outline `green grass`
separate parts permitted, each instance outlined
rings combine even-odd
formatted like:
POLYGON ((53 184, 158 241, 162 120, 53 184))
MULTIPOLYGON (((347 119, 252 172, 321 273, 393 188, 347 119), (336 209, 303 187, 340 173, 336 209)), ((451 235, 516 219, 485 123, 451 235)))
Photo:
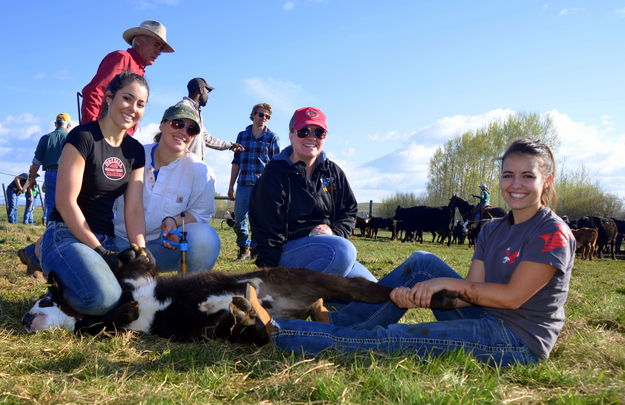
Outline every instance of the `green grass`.
MULTIPOLYGON (((58 329, 29 335, 22 332, 21 316, 46 289, 34 279, 25 277, 25 269, 15 254, 16 250, 38 237, 44 227, 7 224, 0 214, 0 404, 136 404, 304 404, 421 404, 500 404, 505 403, 602 404, 625 403, 625 261, 595 260, 591 263, 578 261, 573 271, 570 296, 567 305, 567 322, 551 358, 534 366, 514 367, 504 370, 483 366, 468 355, 458 354, 433 359, 367 354, 345 356, 329 354, 315 360, 277 351, 270 346, 259 348, 233 345, 218 341, 199 344, 176 344, 160 338, 122 334, 111 338, 79 336, 58 329)), ((359 259, 379 277, 390 271, 416 249, 434 252, 464 274, 473 251, 465 246, 446 247, 434 244, 405 244, 389 241, 386 233, 376 241, 360 238, 353 239, 359 253, 359 259)), ((246 271, 254 268, 251 262, 235 263, 236 249, 232 229, 220 230, 220 220, 214 222, 222 241, 222 250, 216 268, 227 271, 246 271)), ((426 310, 411 310, 405 318, 406 322, 429 321, 433 316, 426 310)))

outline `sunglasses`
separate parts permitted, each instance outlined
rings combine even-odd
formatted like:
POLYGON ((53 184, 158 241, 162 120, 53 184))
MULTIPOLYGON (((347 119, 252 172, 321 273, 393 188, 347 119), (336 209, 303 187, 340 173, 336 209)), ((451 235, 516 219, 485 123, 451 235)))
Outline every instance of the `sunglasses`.
POLYGON ((186 125, 186 131, 187 135, 191 136, 195 136, 199 134, 200 133, 200 129, 198 125, 194 123, 190 124, 187 126, 185 122, 181 119, 174 119, 169 121, 171 128, 177 130, 184 129, 186 125))
POLYGON ((300 138, 306 138, 313 134, 316 138, 321 139, 325 139, 327 134, 327 131, 321 128, 317 128, 313 129, 306 127, 303 128, 297 131, 297 136, 300 138))
POLYGON ((258 112, 257 115, 261 118, 267 118, 268 121, 271 117, 271 115, 260 112, 258 112))

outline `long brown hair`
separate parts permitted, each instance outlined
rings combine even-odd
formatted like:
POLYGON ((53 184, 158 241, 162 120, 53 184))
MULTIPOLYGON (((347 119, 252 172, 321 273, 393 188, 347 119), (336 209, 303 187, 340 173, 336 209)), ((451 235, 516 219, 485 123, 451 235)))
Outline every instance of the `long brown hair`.
POLYGON ((142 76, 132 72, 128 71, 124 71, 124 72, 117 74, 109 83, 106 89, 104 97, 102 101, 102 105, 99 117, 99 119, 103 118, 108 112, 108 104, 106 101, 106 95, 110 93, 111 97, 114 98, 116 94, 120 89, 133 82, 137 82, 145 87, 149 96, 149 87, 146 79, 142 76))
POLYGON ((508 148, 500 159, 502 163, 509 155, 514 154, 527 155, 539 158, 540 162, 539 167, 544 178, 548 178, 551 174, 554 178, 549 185, 545 186, 541 194, 541 202, 544 206, 548 206, 555 210, 557 203, 557 195, 555 185, 556 164, 554 156, 550 147, 539 141, 528 139, 520 139, 513 142, 508 148))

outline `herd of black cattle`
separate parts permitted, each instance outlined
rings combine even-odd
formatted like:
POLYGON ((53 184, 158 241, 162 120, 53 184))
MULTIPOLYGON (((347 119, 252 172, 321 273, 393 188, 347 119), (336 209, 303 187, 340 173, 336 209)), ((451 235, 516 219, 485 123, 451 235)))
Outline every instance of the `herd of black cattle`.
MULTIPOLYGON (((394 217, 386 218, 371 216, 367 218, 357 217, 356 226, 353 234, 357 235, 356 230, 360 230, 360 236, 377 239, 378 231, 383 228, 391 232, 391 241, 396 239, 406 242, 423 241, 423 232, 430 232, 432 236, 432 242, 446 243, 449 247, 452 243, 463 244, 467 241, 469 247, 474 246, 481 228, 487 222, 497 217, 505 216, 505 210, 497 207, 489 207, 482 209, 476 205, 472 205, 459 197, 453 195, 448 205, 439 207, 419 206, 407 208, 397 207, 394 217), (463 220, 456 220, 456 208, 463 220), (474 220, 479 210, 480 220, 474 220)), ((621 246, 625 232, 625 220, 606 217, 592 216, 585 216, 576 220, 570 220, 566 217, 562 217, 573 231, 583 258, 592 260, 593 251, 600 259, 604 252, 611 254, 612 259, 616 259, 616 253, 621 253, 621 246)))

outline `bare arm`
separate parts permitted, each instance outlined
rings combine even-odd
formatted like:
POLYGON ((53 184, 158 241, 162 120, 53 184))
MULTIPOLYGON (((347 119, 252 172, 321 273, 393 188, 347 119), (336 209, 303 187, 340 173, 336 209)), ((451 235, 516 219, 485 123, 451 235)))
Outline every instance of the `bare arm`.
POLYGON ((231 171, 229 186, 228 191, 228 198, 233 201, 235 197, 234 192, 234 185, 237 179, 239 173, 240 167, 240 166, 236 164, 232 164, 231 171))
POLYGON ((38 172, 40 165, 35 163, 32 163, 29 170, 29 182, 28 187, 31 188, 35 185, 36 181, 36 177, 38 177, 38 172))
POLYGON ((81 189, 85 166, 85 160, 75 147, 69 143, 64 146, 59 162, 56 194, 56 207, 63 219, 65 223, 76 238, 83 243, 92 248, 99 246, 100 242, 90 229, 82 212, 77 203, 77 198, 81 189))
POLYGON ((124 216, 127 235, 129 242, 136 244, 142 247, 146 247, 145 236, 145 220, 143 204, 143 188, 144 168, 132 170, 127 188, 124 195, 124 216))
POLYGON ((466 303, 496 308, 517 309, 530 298, 546 285, 556 272, 555 267, 542 263, 524 261, 519 264, 508 283, 504 284, 483 282, 484 278, 484 263, 474 259, 467 279, 439 278, 428 280, 417 284, 407 293, 403 290, 397 293, 398 306, 407 307, 429 307, 432 294, 444 289, 458 292, 465 303, 460 302, 458 306, 466 306, 466 303))

